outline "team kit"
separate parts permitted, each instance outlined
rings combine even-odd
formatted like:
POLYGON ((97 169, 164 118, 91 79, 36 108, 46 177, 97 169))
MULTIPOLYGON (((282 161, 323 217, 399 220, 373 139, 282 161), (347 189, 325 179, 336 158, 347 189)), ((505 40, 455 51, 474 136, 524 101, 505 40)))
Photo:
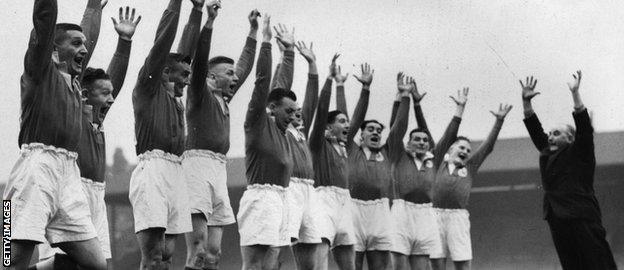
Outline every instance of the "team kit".
MULTIPOLYGON (((328 269, 330 259, 341 269, 445 269, 448 262, 456 269, 470 269, 473 258, 468 207, 471 186, 481 166, 493 149, 511 105, 503 104, 491 111, 493 124, 485 140, 474 149, 469 138, 457 135, 470 92, 466 86, 451 97, 450 119, 442 136, 434 141, 421 108, 426 93, 419 91, 415 79, 402 72, 397 73, 397 89, 389 125, 366 117, 375 69, 363 62, 358 75, 351 76, 362 86, 354 112, 348 113, 344 86, 350 74, 342 74, 338 53, 331 59, 325 80, 320 79, 312 43, 294 40, 294 30, 280 24, 271 26, 270 15, 253 10, 248 14, 249 32, 238 60, 210 54, 213 25, 219 14, 221 1, 191 0, 192 8, 176 52, 172 52, 183 0, 170 0, 159 22, 154 42, 139 72, 132 94, 138 162, 131 176, 128 194, 133 212, 134 228, 141 253, 140 269, 173 269, 172 258, 177 237, 185 237, 187 254, 184 269, 219 269, 223 227, 237 223, 243 269, 283 269, 281 257, 293 253, 297 269, 328 269), (247 186, 235 215, 228 194, 226 163, 230 144, 230 103, 255 67, 256 74, 244 120, 244 139, 247 186), (301 106, 292 88, 296 50, 308 64, 307 84, 301 106), (412 107, 419 127, 408 132, 409 113, 412 107), (279 63, 272 69, 273 40, 279 49, 279 63), (333 89, 337 109, 330 110, 333 89), (262 39, 258 50, 258 31, 262 39), (381 136, 387 127, 387 139, 381 136)), ((10 269, 107 269, 111 255, 105 196, 106 148, 103 121, 123 86, 128 68, 133 36, 142 17, 131 7, 120 7, 118 18, 111 19, 119 41, 107 69, 87 67, 99 36, 102 12, 108 0, 88 0, 81 24, 57 23, 58 0, 34 0, 33 21, 21 79, 20 155, 11 172, 2 199, 11 201, 12 224, 10 269), (37 264, 31 264, 35 248, 39 257, 37 264)), ((520 81, 524 123, 537 150, 544 189, 544 215, 563 269, 616 269, 593 188, 595 164, 593 128, 579 91, 582 73, 577 70, 568 86, 572 97, 574 125, 559 125, 545 132, 532 106, 537 81, 532 76, 520 81)))

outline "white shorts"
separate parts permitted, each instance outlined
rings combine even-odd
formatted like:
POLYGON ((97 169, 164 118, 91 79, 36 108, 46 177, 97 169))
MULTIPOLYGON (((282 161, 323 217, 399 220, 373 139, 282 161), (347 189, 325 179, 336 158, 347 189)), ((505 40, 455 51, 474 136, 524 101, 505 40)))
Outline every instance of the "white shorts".
POLYGON ((392 247, 393 224, 389 204, 388 197, 375 200, 367 201, 352 199, 353 203, 353 216, 355 231, 355 236, 356 242, 354 247, 355 251, 362 252, 375 250, 382 251, 389 251, 392 247))
POLYGON ((442 246, 441 253, 435 254, 434 253, 430 254, 430 258, 446 258, 450 257, 453 261, 465 261, 472 260, 472 253, 470 231, 470 224, 468 211, 464 209, 443 209, 435 208, 436 215, 438 220, 439 230, 442 242, 442 246))
POLYGON ((236 222, 229 198, 227 183, 226 158, 224 155, 207 150, 188 150, 183 153, 182 165, 187 181, 188 192, 190 209, 192 214, 202 213, 206 217, 208 226, 223 226, 232 224, 236 222))
POLYGON ((78 167, 76 161, 77 154, 63 149, 36 143, 21 146, 21 154, 11 172, 2 199, 11 201, 12 225, 12 240, 27 240, 39 242, 47 241, 53 245, 63 242, 82 241, 97 237, 96 230, 91 219, 88 201, 83 191, 78 167))
MULTIPOLYGON (((90 211, 92 220, 98 235, 98 239, 106 260, 112 258, 109 233, 106 204, 104 200, 105 194, 105 183, 101 182, 95 182, 89 179, 82 178, 82 186, 89 202, 90 211)), ((65 254, 60 248, 52 248, 46 241, 38 246, 40 260, 46 259, 51 257, 55 254, 65 254)))
POLYGON ((135 233, 150 228, 166 228, 165 234, 179 234, 192 231, 192 226, 186 184, 186 182, 182 173, 180 158, 178 156, 158 150, 152 150, 139 155, 138 159, 139 161, 131 177, 129 189, 129 197, 133 210, 135 233))
POLYGON ((392 251, 398 253, 409 256, 412 255, 419 255, 440 254, 442 251, 442 247, 436 215, 431 203, 421 204, 414 203, 400 199, 394 199, 391 211, 395 226, 395 230, 393 236, 393 246, 392 251))
POLYGON ((320 210, 317 195, 313 185, 315 181, 307 179, 303 179, 292 177, 288 188, 287 189, 287 198, 288 202, 287 206, 289 210, 289 233, 290 237, 296 239, 296 243, 306 243, 313 244, 322 243, 319 228, 320 210))
POLYGON ((290 236, 288 233, 289 212, 286 206, 286 188, 280 186, 268 184, 254 184, 248 186, 241 199, 238 213, 237 215, 240 238, 240 246, 265 245, 275 247, 290 245, 290 236))
POLYGON ((318 196, 318 199, 321 210, 319 229, 321 237, 327 239, 330 243, 331 248, 338 246, 346 246, 355 244, 355 231, 352 214, 352 203, 349 191, 350 190, 333 186, 321 186, 316 188, 318 196))

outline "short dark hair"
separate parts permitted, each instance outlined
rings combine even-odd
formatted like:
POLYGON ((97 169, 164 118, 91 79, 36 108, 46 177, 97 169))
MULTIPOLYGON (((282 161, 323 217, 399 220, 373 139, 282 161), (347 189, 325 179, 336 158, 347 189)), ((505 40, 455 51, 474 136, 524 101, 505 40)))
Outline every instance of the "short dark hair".
POLYGON ((362 124, 361 123, 360 130, 363 131, 369 123, 375 123, 381 126, 382 130, 386 127, 383 124, 376 120, 372 119, 373 120, 365 120, 362 124))
POLYGON ((60 44, 66 37, 66 32, 69 31, 75 30, 76 31, 83 32, 82 27, 76 24, 68 23, 60 23, 55 25, 54 39, 54 43, 56 44, 60 44))
MULTIPOLYGON (((410 131, 409 136, 410 141, 411 139, 413 134, 416 133, 423 133, 427 134, 428 137, 430 137, 428 131, 429 130, 420 127, 418 128, 416 128, 410 131)), ((430 139, 432 138, 428 138, 430 139)))
POLYGON ((175 64, 180 63, 185 63, 190 65, 191 63, 191 57, 189 56, 177 53, 169 53, 167 59, 166 66, 170 68, 174 66, 175 64))
POLYGON ((85 88, 89 89, 95 81, 100 80, 110 80, 110 77, 103 69, 95 68, 88 67, 84 72, 84 74, 81 83, 82 87, 85 88))
POLYGON ((269 103, 274 103, 279 104, 283 98, 289 98, 294 101, 296 101, 297 100, 296 95, 294 92, 281 88, 277 88, 273 90, 272 90, 269 95, 268 100, 269 103))
POLYGON ((345 113, 340 110, 333 110, 328 113, 327 123, 330 124, 334 123, 335 122, 338 115, 343 114, 345 113))
POLYGON ((454 141, 457 142, 462 140, 465 141, 469 143, 471 143, 471 140, 468 138, 464 136, 457 136, 456 140, 454 141))
POLYGON ((208 62, 208 68, 210 69, 215 66, 219 64, 224 64, 222 63, 228 64, 232 64, 232 66, 235 62, 234 60, 228 57, 224 56, 218 56, 211 58, 208 62))

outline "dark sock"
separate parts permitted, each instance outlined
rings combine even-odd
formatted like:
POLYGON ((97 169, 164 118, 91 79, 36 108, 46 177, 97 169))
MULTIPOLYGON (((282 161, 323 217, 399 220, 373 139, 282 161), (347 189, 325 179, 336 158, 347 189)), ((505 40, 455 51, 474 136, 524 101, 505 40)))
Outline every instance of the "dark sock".
POLYGON ((64 254, 55 254, 54 265, 54 269, 63 270, 78 270, 78 266, 68 255, 64 254))

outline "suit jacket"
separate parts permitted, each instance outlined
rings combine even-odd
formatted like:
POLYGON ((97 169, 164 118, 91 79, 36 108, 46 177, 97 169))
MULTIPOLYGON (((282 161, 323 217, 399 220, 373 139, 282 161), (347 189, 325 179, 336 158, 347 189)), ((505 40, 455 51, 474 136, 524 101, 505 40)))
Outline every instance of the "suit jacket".
POLYGON ((594 194, 593 180, 596 162, 594 152, 593 129, 587 110, 572 113, 576 127, 575 141, 571 144, 554 151, 549 150, 548 137, 544 132, 538 117, 534 114, 523 120, 534 144, 540 152, 539 161, 543 187, 545 191, 544 198, 544 219, 554 218, 567 219, 581 218, 600 222, 601 214, 597 200, 594 194))

